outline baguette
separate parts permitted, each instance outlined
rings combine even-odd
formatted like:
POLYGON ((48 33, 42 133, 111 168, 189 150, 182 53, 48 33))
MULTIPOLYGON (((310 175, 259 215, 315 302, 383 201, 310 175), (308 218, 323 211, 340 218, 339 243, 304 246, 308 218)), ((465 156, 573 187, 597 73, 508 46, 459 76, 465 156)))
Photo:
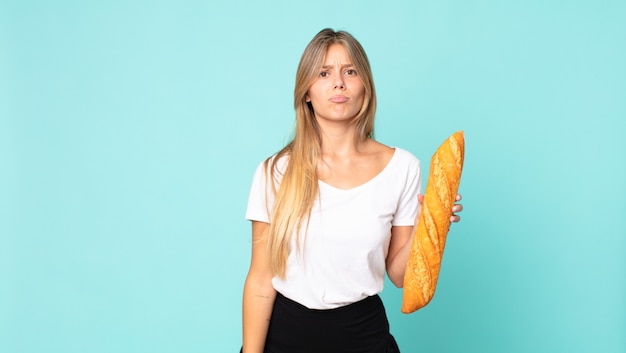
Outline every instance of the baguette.
POLYGON ((452 214, 452 208, 455 202, 460 180, 464 159, 464 138, 463 131, 458 131, 450 136, 437 150, 431 159, 430 169, 422 207, 412 242, 409 258, 405 272, 404 281, 403 298, 401 311, 406 314, 411 313, 427 305, 433 297, 437 285, 444 248, 452 214))

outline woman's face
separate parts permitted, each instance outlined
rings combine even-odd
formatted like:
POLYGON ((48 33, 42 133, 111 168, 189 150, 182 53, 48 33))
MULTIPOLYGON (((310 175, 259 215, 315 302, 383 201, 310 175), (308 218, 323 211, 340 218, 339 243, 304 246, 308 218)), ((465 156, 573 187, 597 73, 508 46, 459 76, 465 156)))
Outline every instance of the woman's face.
POLYGON ((365 89, 363 84, 344 46, 340 44, 332 44, 328 47, 322 66, 319 70, 318 76, 309 89, 306 100, 312 104, 315 116, 319 123, 323 123, 323 121, 334 122, 340 122, 351 121, 359 112, 363 104, 365 89))

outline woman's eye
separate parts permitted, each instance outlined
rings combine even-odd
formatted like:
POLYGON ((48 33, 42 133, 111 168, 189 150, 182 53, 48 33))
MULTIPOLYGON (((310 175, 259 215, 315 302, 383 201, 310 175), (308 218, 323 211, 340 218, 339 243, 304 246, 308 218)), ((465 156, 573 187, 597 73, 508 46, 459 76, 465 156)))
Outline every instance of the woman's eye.
POLYGON ((355 75, 356 75, 356 71, 354 69, 350 69, 346 71, 346 74, 350 76, 355 75))
POLYGON ((324 71, 322 72, 320 72, 319 77, 328 77, 329 73, 324 71))

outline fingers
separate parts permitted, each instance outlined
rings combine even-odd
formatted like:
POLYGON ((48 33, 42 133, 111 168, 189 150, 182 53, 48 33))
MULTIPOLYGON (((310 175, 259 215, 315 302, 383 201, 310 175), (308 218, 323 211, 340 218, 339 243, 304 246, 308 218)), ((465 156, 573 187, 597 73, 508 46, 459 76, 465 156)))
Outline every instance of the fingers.
POLYGON ((417 212, 415 218, 414 225, 416 228, 420 216, 423 204, 424 199, 424 195, 422 194, 418 194, 417 197, 418 203, 417 208, 417 212))
MULTIPOLYGON (((461 217, 455 213, 463 211, 463 205, 461 204, 454 204, 452 208, 452 214, 450 218, 450 222, 456 223, 460 221, 461 217)), ((419 205, 418 208, 418 218, 424 201, 424 195, 422 194, 418 194, 417 196, 419 205)), ((461 201, 462 197, 461 194, 457 194, 455 200, 455 202, 461 201)), ((417 221, 417 216, 416 219, 417 221)))
MULTIPOLYGON (((459 222, 461 219, 461 217, 455 213, 457 212, 461 212, 463 209, 463 205, 461 204, 455 204, 452 208, 452 215, 450 219, 451 222, 459 222)), ((462 198, 461 194, 457 194, 456 197, 456 202, 460 201, 462 198)))

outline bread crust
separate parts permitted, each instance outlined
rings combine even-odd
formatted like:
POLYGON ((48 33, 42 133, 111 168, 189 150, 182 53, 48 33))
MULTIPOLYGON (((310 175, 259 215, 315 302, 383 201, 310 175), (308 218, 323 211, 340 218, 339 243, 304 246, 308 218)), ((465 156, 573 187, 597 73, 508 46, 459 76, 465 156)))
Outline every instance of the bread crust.
POLYGON ((403 298, 401 311, 406 314, 411 313, 427 305, 434 295, 439 275, 441 262, 452 215, 452 210, 458 190, 463 166, 465 145, 463 131, 457 131, 442 143, 431 158, 430 170, 422 207, 413 239, 404 278, 403 298))

